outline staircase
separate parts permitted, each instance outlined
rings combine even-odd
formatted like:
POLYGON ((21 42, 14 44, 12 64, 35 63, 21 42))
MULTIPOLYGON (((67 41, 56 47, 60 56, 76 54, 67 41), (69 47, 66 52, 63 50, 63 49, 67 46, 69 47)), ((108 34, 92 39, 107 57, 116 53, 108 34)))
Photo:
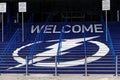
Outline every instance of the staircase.
MULTIPOLYGON (((61 43, 61 48, 59 54, 60 55, 57 55, 58 45, 59 40, 58 39, 54 39, 53 41, 48 40, 50 38, 50 35, 48 35, 48 39, 47 38, 47 34, 44 36, 47 40, 45 41, 41 41, 40 43, 40 37, 41 35, 34 37, 29 34, 26 33, 25 42, 21 42, 19 39, 21 35, 20 30, 19 30, 12 34, 7 35, 12 37, 10 39, 5 41, 6 42, 0 42, 0 73, 3 74, 10 73, 25 74, 27 69, 27 72, 30 74, 36 73, 35 74, 39 73, 46 74, 54 74, 56 69, 55 66, 57 66, 57 72, 59 74, 85 74, 85 70, 86 70, 88 74, 115 74, 115 73, 117 69, 119 74, 120 74, 120 56, 119 51, 120 53, 119 47, 120 49, 119 32, 119 27, 120 23, 114 22, 110 22, 109 25, 110 34, 112 42, 111 44, 111 41, 106 42, 103 36, 97 39, 96 38, 91 40, 86 40, 86 44, 84 47, 84 40, 80 42, 75 42, 77 43, 71 42, 65 45, 65 41, 69 41, 73 38, 69 39, 65 38, 70 36, 64 34, 64 38, 62 42, 61 43), (98 52, 96 51, 99 51, 100 47, 89 41, 98 41, 102 43, 107 47, 109 48, 109 52, 104 56, 99 55, 95 56, 94 54, 98 52), (116 64, 118 64, 118 68, 116 69, 116 64), (19 56, 14 56, 13 58, 13 54, 19 56), (88 64, 85 64, 85 59, 87 63, 88 64), (72 47, 68 49, 67 48, 67 47, 72 47), (86 57, 85 55, 85 50, 86 51, 86 57), (55 56, 57 57, 55 60, 55 56), (55 63, 56 60, 57 65, 55 63), (86 69, 85 66, 88 68, 86 69), (117 56, 117 60, 116 57, 116 55, 117 56), (35 38, 37 37, 38 39, 35 38), (114 52, 113 50, 114 47, 114 52), (18 48, 18 53, 17 51, 18 48), (62 50, 65 49, 67 50, 62 50), (116 60, 118 61, 117 63, 116 60)), ((103 49, 103 51, 100 51, 100 55, 101 54, 105 53, 107 49, 103 49)), ((75 36, 71 34, 71 38, 75 36)), ((80 38, 83 38, 83 36, 80 36, 80 38)), ((57 38, 59 38, 59 34, 58 37, 54 37, 57 38)), ((90 37, 92 36, 88 36, 86 37, 90 37)), ((7 38, 8 37, 4 38, 7 39, 7 38)))

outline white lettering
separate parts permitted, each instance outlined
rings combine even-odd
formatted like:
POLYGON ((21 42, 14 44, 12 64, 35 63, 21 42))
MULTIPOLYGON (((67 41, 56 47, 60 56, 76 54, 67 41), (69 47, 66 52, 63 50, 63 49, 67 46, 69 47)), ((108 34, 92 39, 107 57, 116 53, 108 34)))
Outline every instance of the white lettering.
POLYGON ((53 26, 54 25, 46 25, 45 28, 44 33, 51 33, 53 26))
POLYGON ((80 33, 81 31, 81 26, 79 25, 74 25, 72 28, 73 33, 80 33))
POLYGON ((55 25, 53 29, 53 33, 60 33, 60 31, 57 31, 57 25, 55 25))
POLYGON ((95 33, 103 33, 102 26, 102 24, 96 24, 94 25, 95 31, 95 33))
POLYGON ((87 25, 83 24, 81 25, 71 25, 73 26, 69 25, 65 25, 65 28, 64 26, 54 25, 41 25, 43 26, 38 25, 36 26, 32 25, 31 28, 31 33, 36 33, 34 32, 39 33, 41 32, 46 33, 50 33, 48 34, 53 33, 59 34, 61 31, 61 28, 61 27, 65 29, 62 29, 63 31, 62 32, 65 33, 84 33, 85 30, 85 32, 94 33, 103 33, 102 24, 93 24, 87 25))

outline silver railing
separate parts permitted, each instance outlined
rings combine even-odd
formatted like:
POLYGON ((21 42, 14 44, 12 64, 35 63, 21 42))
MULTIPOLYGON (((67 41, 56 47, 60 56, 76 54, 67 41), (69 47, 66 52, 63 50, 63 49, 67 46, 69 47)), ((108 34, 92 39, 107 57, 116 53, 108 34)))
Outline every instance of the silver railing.
POLYGON ((0 74, 9 73, 25 74, 26 76, 30 74, 42 73, 47 74, 51 73, 55 75, 53 76, 58 76, 58 74, 84 74, 84 76, 87 76, 91 74, 112 74, 116 76, 118 76, 120 72, 120 56, 79 56, 69 56, 65 55, 67 56, 58 56, 60 57, 54 56, 31 56, 33 57, 28 56, 24 56, 20 57, 16 56, 13 57, 3 56, 0 57, 0 74), (39 66, 35 66, 35 64, 40 64, 38 63, 43 63, 39 66), (72 62, 73 60, 73 63, 68 63, 71 62, 72 62), (75 60, 76 62, 76 63, 74 62, 75 60), (20 61, 17 61, 18 60, 20 61), (73 66, 70 66, 71 65, 73 66))

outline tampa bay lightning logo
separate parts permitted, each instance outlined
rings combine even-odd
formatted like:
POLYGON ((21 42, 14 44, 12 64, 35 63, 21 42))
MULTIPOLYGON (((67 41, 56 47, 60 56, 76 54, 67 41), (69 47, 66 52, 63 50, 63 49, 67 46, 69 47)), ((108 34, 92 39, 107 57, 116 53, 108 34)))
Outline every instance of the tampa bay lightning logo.
MULTIPOLYGON (((38 53, 34 56, 52 56, 50 57, 37 57, 31 60, 29 60, 28 64, 31 65, 41 67, 41 66, 46 67, 55 67, 55 63, 54 62, 50 63, 41 63, 40 61, 48 59, 52 57, 56 56, 57 51, 58 43, 51 45, 45 48, 47 49, 51 49, 40 53, 38 53)), ((84 38, 78 38, 76 39, 64 39, 62 42, 61 55, 67 54, 69 53, 69 49, 79 46, 83 45, 84 44, 83 41, 84 43, 84 38), (69 44, 72 44, 68 46, 65 46, 69 44)), ((103 56, 107 55, 108 51, 109 53, 109 48, 104 43, 97 41, 93 40, 93 39, 101 37, 99 36, 94 36, 92 37, 87 37, 86 40, 88 42, 94 44, 99 48, 97 52, 90 56, 103 56)), ((13 67, 11 67, 8 69, 18 68, 23 66, 26 65, 26 60, 23 58, 19 56, 19 51, 20 51, 25 48, 36 44, 40 44, 43 42, 41 41, 37 41, 39 42, 31 43, 30 43, 19 48, 18 48, 14 51, 12 55, 14 60, 16 60, 16 61, 21 64, 19 64, 13 67), (19 57, 14 57, 14 56, 18 56, 19 57)), ((85 59, 80 59, 78 60, 74 60, 70 61, 60 62, 58 65, 58 67, 67 67, 71 66, 84 65, 85 61, 85 59)), ((101 58, 103 57, 87 57, 87 63, 90 63, 100 59, 101 58)), ((49 40, 47 41, 45 42, 51 42, 60 41, 58 40, 49 40)))

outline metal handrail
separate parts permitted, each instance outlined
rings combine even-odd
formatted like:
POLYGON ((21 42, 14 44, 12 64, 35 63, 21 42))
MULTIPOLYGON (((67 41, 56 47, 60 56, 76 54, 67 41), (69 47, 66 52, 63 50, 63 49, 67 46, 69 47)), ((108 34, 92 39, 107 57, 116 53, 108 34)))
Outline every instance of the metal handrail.
MULTIPOLYGON (((72 66, 67 68, 69 71, 66 72, 75 71, 74 69, 72 70, 70 69, 74 68, 78 70, 81 69, 83 69, 79 71, 83 71, 85 72, 85 76, 88 76, 89 72, 89 71, 91 72, 95 72, 97 68, 101 69, 100 72, 110 72, 108 71, 115 73, 115 76, 118 76, 118 71, 119 71, 118 69, 120 65, 117 63, 119 62, 119 58, 117 57, 120 57, 120 56, 110 56, 111 55, 105 56, 107 57, 101 56, 89 56, 91 55, 83 56, 84 55, 80 56, 80 58, 83 57, 85 61, 85 64, 81 67, 79 69, 79 66, 72 66), (92 58, 97 57, 104 57, 104 59, 109 59, 109 60, 105 60, 105 62, 109 62, 111 63, 107 63, 103 64, 102 65, 102 61, 96 61, 93 63, 88 63, 87 61, 87 57, 94 57, 92 58), (110 66, 108 65, 113 65, 109 67, 105 67, 109 70, 103 71, 105 70, 102 70, 103 68, 104 69, 105 66, 110 66), (113 59, 113 57, 115 58, 115 63, 112 62, 114 61, 108 61, 113 59), (100 67, 103 65, 104 65, 104 67, 100 67), (93 69, 95 70, 90 70, 92 69, 93 69)), ((59 66, 58 68, 59 63, 57 61, 57 56, 32 56, 32 59, 38 57, 50 57, 54 58, 49 60, 52 60, 52 64, 54 60, 55 65, 54 70, 54 74, 56 77, 59 73, 59 66)), ((28 61, 31 56, 21 56, 25 58, 26 62, 25 66, 21 68, 23 72, 24 70, 27 77, 28 74, 29 76, 29 71, 34 71, 34 70, 29 70, 29 68, 35 69, 36 72, 36 70, 38 68, 35 68, 31 66, 28 65, 29 61, 28 61)), ((17 63, 13 63, 16 61, 8 61, 9 62, 5 61, 1 61, 0 65, 1 65, 0 70, 1 71, 5 71, 3 70, 1 70, 2 69, 7 68, 12 65, 14 65, 17 63), (6 62, 10 64, 1 64, 1 63, 5 63, 6 62)), ((71 59, 71 58, 75 59, 75 56, 63 56, 60 55, 59 59, 72 60, 71 59), (68 57, 68 59, 66 58, 68 57)), ((6 60, 13 59, 11 58, 14 57, 20 57, 18 56, 14 56, 11 57, 10 55, 6 56, 2 56, 1 58, 7 59, 6 58, 8 59, 6 60)), ((11 71, 17 71, 17 69, 15 70, 8 70, 11 71)), ((65 68, 61 71, 65 71, 66 68, 65 68)), ((78 55, 77 58, 78 59, 79 59, 78 55)), ((39 71, 39 70, 37 71, 38 73, 39 71)), ((74 62, 73 64, 75 64, 74 62)), ((67 63, 66 65, 68 65, 67 63)), ((42 71, 44 71, 43 69, 42 71)), ((103 62, 104 63, 104 60, 103 62)))

